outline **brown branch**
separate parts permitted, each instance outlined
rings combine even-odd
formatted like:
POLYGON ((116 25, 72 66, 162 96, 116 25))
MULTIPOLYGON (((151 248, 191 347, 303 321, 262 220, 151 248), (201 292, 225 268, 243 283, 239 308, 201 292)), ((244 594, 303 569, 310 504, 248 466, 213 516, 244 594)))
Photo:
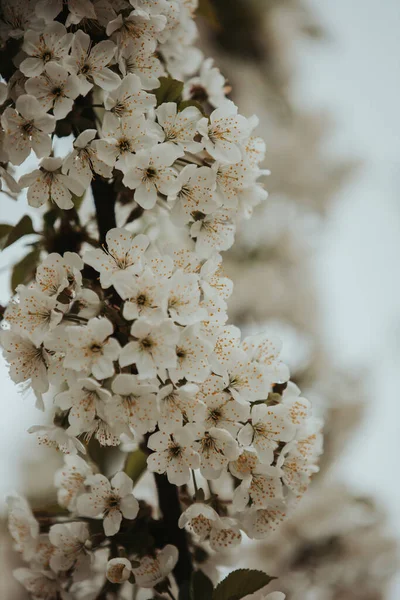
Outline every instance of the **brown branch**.
POLYGON ((181 507, 179 497, 178 487, 170 483, 165 475, 161 475, 154 473, 157 490, 160 510, 163 516, 163 520, 169 543, 173 545, 178 549, 179 555, 178 561, 174 570, 174 575, 179 588, 186 583, 184 582, 189 582, 193 570, 192 557, 189 548, 187 534, 185 530, 179 528, 178 523, 181 512, 181 507))

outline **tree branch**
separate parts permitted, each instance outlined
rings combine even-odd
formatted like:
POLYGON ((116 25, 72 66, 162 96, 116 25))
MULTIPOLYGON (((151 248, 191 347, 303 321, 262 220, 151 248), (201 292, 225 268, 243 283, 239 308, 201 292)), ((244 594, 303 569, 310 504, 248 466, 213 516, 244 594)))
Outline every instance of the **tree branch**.
POLYGON ((162 515, 168 539, 168 541, 178 549, 179 555, 178 561, 174 570, 174 576, 179 587, 190 580, 193 569, 192 559, 188 544, 187 534, 185 530, 179 528, 178 523, 181 512, 178 490, 177 486, 170 484, 166 476, 154 473, 158 495, 159 505, 162 515))
POLYGON ((96 219, 98 227, 100 244, 105 242, 106 235, 109 230, 116 227, 115 207, 116 197, 113 187, 113 183, 110 183, 106 180, 100 177, 95 177, 92 181, 91 185, 96 212, 96 219))

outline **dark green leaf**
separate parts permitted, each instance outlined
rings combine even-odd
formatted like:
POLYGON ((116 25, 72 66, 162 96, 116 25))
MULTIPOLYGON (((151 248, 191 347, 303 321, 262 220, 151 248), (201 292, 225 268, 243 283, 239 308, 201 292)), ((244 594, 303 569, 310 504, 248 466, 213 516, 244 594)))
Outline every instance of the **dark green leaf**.
MULTIPOLYGON (((11 227, 7 236, 2 238, 2 242, 1 247, 3 249, 11 245, 22 237, 26 235, 32 234, 36 233, 33 227, 32 221, 29 216, 25 215, 15 226, 2 225, 4 233, 7 227, 11 227)), ((1 237, 1 231, 0 233, 0 239, 1 237)))
POLYGON ((36 248, 22 259, 22 260, 15 264, 12 271, 11 284, 12 291, 15 291, 16 287, 20 284, 27 284, 31 282, 34 277, 37 266, 39 261, 40 255, 40 250, 36 248))
POLYGON ((156 96, 158 106, 166 102, 174 102, 178 103, 180 101, 183 89, 183 82, 177 80, 170 77, 162 77, 159 79, 160 83, 160 87, 152 91, 156 96))
POLYGON ((190 600, 211 600, 213 593, 214 586, 211 580, 201 571, 197 571, 193 573, 191 578, 190 591, 190 600))
POLYGON ((6 243, 8 237, 13 228, 13 226, 8 224, 0 224, 0 248, 3 248, 3 244, 6 243))
POLYGON ((217 13, 213 5, 211 0, 199 0, 199 5, 197 9, 197 15, 205 18, 212 27, 217 30, 221 29, 221 27, 217 15, 217 13))
POLYGON ((246 596, 256 592, 276 578, 269 576, 262 571, 246 569, 240 569, 231 573, 216 587, 212 596, 212 600, 240 600, 246 596))
POLYGON ((138 480, 145 470, 147 466, 147 456, 142 450, 138 449, 129 455, 126 461, 124 470, 127 475, 135 482, 138 480))

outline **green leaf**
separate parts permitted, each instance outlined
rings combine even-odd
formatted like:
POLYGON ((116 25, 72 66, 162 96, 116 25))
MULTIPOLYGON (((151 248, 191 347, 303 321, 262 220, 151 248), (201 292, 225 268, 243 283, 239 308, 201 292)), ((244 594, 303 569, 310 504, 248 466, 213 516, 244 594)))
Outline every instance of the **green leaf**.
POLYGON ((13 228, 13 226, 8 224, 0 224, 0 248, 3 248, 3 244, 6 243, 8 237, 13 228))
POLYGON ((198 16, 204 17, 214 30, 220 30, 221 26, 218 19, 216 10, 213 5, 211 0, 199 0, 199 5, 196 12, 198 16))
POLYGON ((147 465, 147 456, 142 450, 138 449, 130 454, 127 459, 125 465, 124 470, 127 475, 135 482, 137 481, 146 469, 147 465))
POLYGON ((36 233, 33 227, 32 221, 29 216, 25 215, 15 226, 7 225, 0 225, 1 250, 11 245, 18 240, 24 236, 27 235, 36 233))
POLYGON ((27 255, 13 267, 11 279, 11 286, 13 292, 16 288, 19 284, 27 284, 31 282, 34 277, 37 266, 39 261, 40 255, 40 250, 36 248, 27 255))
POLYGON ((216 587, 212 596, 212 600, 240 600, 246 596, 256 592, 276 578, 269 576, 262 571, 246 569, 240 569, 231 573, 216 587))
POLYGON ((160 83, 160 87, 152 91, 156 96, 158 106, 166 102, 174 102, 178 103, 180 101, 183 89, 183 82, 177 80, 170 77, 162 77, 159 79, 160 83))
POLYGON ((213 592, 214 587, 212 581, 200 570, 193 573, 191 578, 190 589, 190 600, 209 600, 212 598, 213 592))

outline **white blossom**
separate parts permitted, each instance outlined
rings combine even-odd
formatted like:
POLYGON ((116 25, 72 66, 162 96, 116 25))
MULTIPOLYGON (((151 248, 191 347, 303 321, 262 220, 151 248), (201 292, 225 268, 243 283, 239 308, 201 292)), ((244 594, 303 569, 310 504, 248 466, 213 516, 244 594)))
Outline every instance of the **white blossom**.
POLYGON ((76 454, 79 452, 86 453, 86 450, 82 443, 75 437, 66 431, 61 427, 55 425, 47 426, 33 426, 28 429, 28 432, 36 434, 39 445, 43 445, 60 451, 65 454, 76 454))
POLYGON ((183 485, 190 480, 190 469, 197 469, 199 466, 199 455, 191 447, 191 432, 186 428, 176 429, 173 434, 159 431, 151 435, 148 441, 148 447, 155 451, 147 458, 147 463, 149 470, 161 474, 166 473, 169 482, 178 485, 183 485))
POLYGON ((237 107, 232 101, 226 101, 218 108, 211 113, 209 123, 207 118, 202 118, 198 125, 198 130, 202 136, 202 140, 206 149, 214 159, 230 163, 236 163, 240 161, 242 157, 242 150, 241 146, 248 136, 250 132, 250 128, 248 120, 237 113, 237 107))
POLYGON ((193 447, 200 456, 200 467, 202 475, 207 479, 218 479, 227 466, 229 462, 236 459, 239 454, 239 448, 237 442, 227 430, 212 427, 208 429, 201 426, 188 425, 184 428, 190 431, 194 437, 193 447))
POLYGON ((143 254, 149 244, 149 240, 146 235, 141 234, 134 236, 128 230, 121 228, 115 228, 108 231, 106 238, 107 249, 102 250, 98 249, 87 252, 84 256, 85 262, 100 272, 100 282, 103 288, 107 288, 114 284, 116 279, 116 275, 122 271, 130 275, 134 275, 140 272, 143 268, 142 261, 143 254))
POLYGON ((171 144, 161 144, 148 150, 143 150, 137 153, 131 163, 130 169, 126 173, 123 179, 123 183, 128 187, 135 190, 134 200, 141 206, 146 209, 150 209, 154 207, 156 203, 158 193, 166 195, 172 194, 176 188, 176 177, 178 173, 172 166, 176 159, 183 154, 183 151, 171 144))
POLYGON ((116 50, 115 44, 110 40, 102 41, 92 47, 90 36, 80 29, 75 33, 71 48, 71 54, 65 61, 65 65, 71 73, 78 76, 80 83, 80 91, 82 95, 86 95, 92 88, 94 83, 105 90, 110 91, 114 89, 120 84, 120 80, 119 76, 108 68, 108 66, 113 58, 116 50))
POLYGON ((48 134, 54 130, 55 126, 55 118, 47 114, 35 97, 31 95, 20 95, 16 102, 16 108, 7 107, 1 115, 1 123, 5 133, 5 139, 4 143, 11 162, 15 165, 20 165, 29 155, 32 148, 39 159, 49 155, 51 151, 51 139, 48 134))
POLYGON ((136 153, 141 150, 150 147, 154 142, 148 134, 147 124, 143 115, 139 115, 124 117, 120 119, 112 113, 106 113, 103 120, 101 139, 93 141, 93 144, 101 161, 126 173, 134 162, 136 153))
POLYGON ((226 102, 226 82, 225 78, 220 72, 218 68, 213 66, 213 59, 210 58, 203 61, 201 65, 199 75, 191 78, 185 83, 184 90, 184 95, 185 99, 192 99, 196 101, 202 101, 206 100, 214 107, 219 107, 226 102))
POLYGON ((49 158, 42 159, 40 164, 40 168, 32 172, 22 176, 19 181, 20 187, 28 187, 28 191, 27 196, 30 206, 39 207, 50 200, 63 209, 71 209, 74 205, 71 192, 78 196, 82 194, 84 190, 81 183, 68 176, 61 173, 61 166, 64 161, 60 158, 49 158))
POLYGON ((114 329, 112 324, 106 317, 89 319, 87 325, 81 326, 71 326, 67 328, 68 335, 70 344, 67 349, 64 361, 64 366, 78 371, 85 371, 92 374, 98 379, 103 379, 114 375, 114 367, 113 362, 119 359, 120 346, 117 340, 111 337, 114 329))
POLYGON ((180 528, 185 528, 194 533, 198 537, 199 541, 204 541, 209 535, 215 523, 219 521, 219 514, 210 506, 201 502, 195 503, 188 507, 181 515, 178 522, 180 528))
POLYGON ((165 579, 173 570, 178 560, 178 551, 176 547, 171 545, 167 545, 161 550, 157 551, 156 556, 146 556, 140 560, 140 566, 136 568, 132 569, 136 583, 139 587, 148 588, 152 588, 165 579))
POLYGON ((106 574, 107 579, 112 583, 120 584, 128 580, 131 574, 132 570, 132 566, 129 560, 125 558, 119 557, 121 558, 114 558, 108 561, 107 565, 106 574))
POLYGON ((170 319, 164 319, 160 321, 150 321, 142 317, 135 321, 131 328, 131 334, 135 339, 124 346, 121 351, 119 360, 122 367, 136 363, 140 378, 150 378, 157 375, 158 370, 173 368, 176 364, 175 346, 178 341, 179 336, 179 332, 177 328, 170 319))
POLYGON ((197 397, 198 388, 196 385, 189 383, 175 389, 174 386, 170 384, 161 388, 158 394, 158 399, 160 414, 158 424, 161 430, 170 433, 179 428, 186 422, 202 421, 206 413, 206 408, 204 403, 197 397))
POLYGON ((198 214, 204 215, 212 213, 217 210, 218 206, 217 198, 214 191, 216 182, 215 173, 210 167, 198 167, 195 165, 186 165, 179 174, 176 181, 177 193, 169 195, 168 200, 174 202, 171 216, 179 226, 194 220, 198 214))
POLYGON ((67 57, 73 38, 73 33, 68 33, 64 25, 56 21, 48 24, 41 33, 33 30, 28 30, 25 34, 22 49, 28 56, 21 63, 19 68, 24 75, 28 77, 32 77, 40 75, 45 69, 45 67, 54 63, 60 63, 67 57))
POLYGON ((8 514, 8 526, 10 534, 15 544, 15 549, 23 555, 24 560, 29 560, 35 555, 39 533, 39 524, 32 512, 26 499, 19 495, 7 496, 8 514))
POLYGON ((153 90, 159 86, 159 77, 163 76, 165 72, 162 63, 154 54, 154 47, 152 43, 137 39, 132 39, 125 45, 119 49, 118 60, 119 67, 123 75, 126 76, 131 73, 137 75, 140 79, 142 88, 146 90, 153 90))
POLYGON ((201 143, 194 141, 197 130, 197 124, 203 116, 197 107, 190 106, 181 111, 177 112, 177 104, 174 102, 164 102, 155 111, 158 123, 162 129, 164 137, 163 142, 173 144, 186 151, 191 152, 199 152, 203 147, 201 143))
POLYGON ((176 343, 176 366, 174 365, 169 370, 169 375, 174 382, 180 379, 185 378, 189 381, 197 383, 205 380, 210 371, 210 367, 208 359, 212 351, 212 344, 200 335, 197 325, 192 325, 183 329, 176 343))
POLYGON ((112 166, 107 164, 99 158, 94 140, 97 134, 97 130, 87 129, 78 136, 74 142, 74 149, 63 162, 62 167, 62 173, 70 176, 70 178, 80 182, 85 190, 89 186, 96 173, 105 178, 110 178, 112 174, 112 166))
POLYGON ((156 102, 155 96, 144 91, 140 79, 137 75, 130 73, 124 77, 118 87, 111 92, 107 94, 104 103, 105 109, 118 117, 129 117, 142 115, 147 112, 155 106, 156 102))
POLYGON ((110 422, 123 433, 127 427, 139 433, 143 434, 154 430, 157 424, 158 414, 156 399, 157 386, 150 382, 148 383, 131 374, 124 373, 118 375, 113 379, 111 388, 113 393, 112 402, 107 405, 105 409, 106 414, 110 422))
POLYGON ((74 522, 66 524, 60 524, 52 525, 49 531, 49 537, 51 544, 56 548, 50 559, 50 567, 54 572, 67 571, 74 566, 74 579, 86 577, 90 574, 90 556, 87 551, 87 543, 90 538, 90 533, 87 524, 80 522, 74 522))
POLYGON ((43 108, 47 113, 51 108, 56 119, 63 119, 73 108, 75 98, 80 94, 80 83, 78 77, 74 75, 70 75, 64 67, 56 63, 50 63, 45 66, 44 73, 39 76, 33 77, 26 82, 25 87, 28 93, 37 98, 43 108))
POLYGON ((91 488, 91 492, 79 496, 77 503, 78 512, 84 516, 95 517, 102 515, 104 530, 106 536, 112 536, 119 532, 121 522, 123 517, 131 520, 136 518, 139 508, 138 502, 132 494, 133 482, 124 472, 118 472, 110 481, 103 475, 98 474, 90 477, 87 481, 91 488))
POLYGON ((64 466, 59 469, 55 474, 54 483, 57 490, 57 500, 60 506, 67 508, 69 511, 74 512, 76 509, 77 498, 85 491, 85 483, 86 479, 93 474, 92 470, 87 462, 78 456, 74 455, 64 455, 64 466))
POLYGON ((12 302, 8 307, 5 313, 5 318, 12 327, 16 333, 28 336, 36 346, 41 344, 46 334, 57 326, 60 322, 62 318, 62 313, 56 310, 57 301, 54 297, 50 297, 38 290, 26 288, 22 286, 18 288, 19 302, 12 302))
POLYGON ((93 379, 88 378, 79 379, 66 391, 59 393, 55 398, 55 403, 64 410, 69 410, 68 416, 68 420, 71 427, 70 432, 76 435, 90 430, 95 419, 98 406, 108 402, 111 398, 110 392, 102 387, 100 383, 93 379))

